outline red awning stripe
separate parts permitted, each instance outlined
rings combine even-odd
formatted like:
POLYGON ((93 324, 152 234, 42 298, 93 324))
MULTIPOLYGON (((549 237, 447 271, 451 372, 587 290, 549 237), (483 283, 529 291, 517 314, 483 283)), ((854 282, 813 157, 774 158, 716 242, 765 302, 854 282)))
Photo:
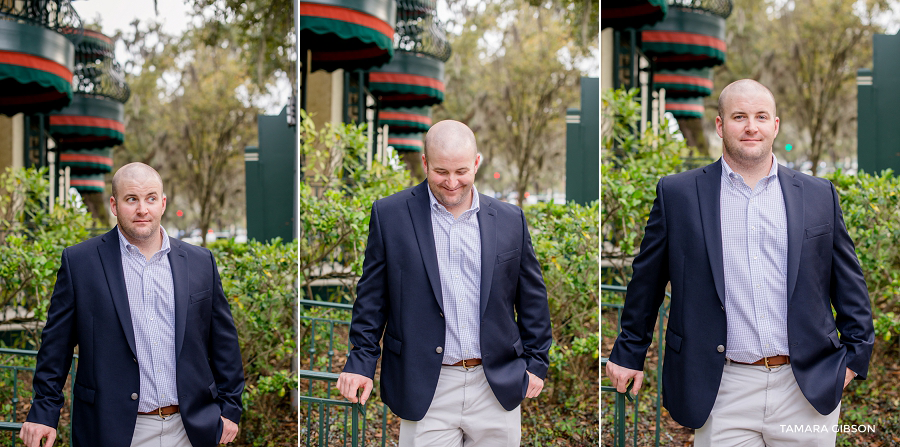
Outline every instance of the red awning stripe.
POLYGON ((299 9, 301 20, 303 16, 324 18, 346 22, 367 27, 373 29, 386 36, 393 39, 394 29, 386 22, 374 16, 358 11, 338 6, 307 3, 301 1, 299 9))
POLYGON ((35 69, 50 73, 67 80, 71 81, 73 74, 66 66, 44 58, 24 53, 7 51, 0 51, 0 64, 5 64, 18 66, 35 69))
POLYGON ((693 111, 701 113, 705 112, 704 111, 704 105, 693 104, 677 103, 667 102, 665 107, 667 111, 672 111, 676 110, 681 111, 693 111))
POLYGON ((124 133, 125 130, 124 123, 111 119, 86 116, 58 115, 50 115, 50 126, 71 126, 96 127, 112 129, 124 133))
POLYGON ((370 72, 368 80, 372 83, 389 83, 398 84, 415 85, 433 88, 442 92, 444 91, 444 85, 442 81, 424 76, 400 73, 382 72, 370 72))
POLYGON ((665 31, 642 31, 642 39, 644 43, 671 43, 691 45, 704 46, 714 48, 724 52, 726 51, 726 45, 724 41, 714 37, 698 34, 685 32, 665 31))
POLYGON ((60 156, 60 162, 67 163, 92 163, 108 165, 112 166, 113 162, 112 157, 108 157, 99 155, 89 155, 73 153, 62 153, 60 156))
POLYGON ((655 83, 680 84, 685 84, 701 86, 711 89, 713 88, 713 81, 703 77, 669 74, 655 74, 653 79, 655 83))
POLYGON ((75 179, 71 179, 70 182, 71 186, 93 186, 103 188, 105 188, 105 182, 101 180, 97 180, 75 179))
POLYGON ((84 34, 95 39, 101 40, 110 45, 112 45, 112 39, 98 32, 87 29, 84 29, 84 34))
POLYGON ((385 120, 408 121, 431 125, 432 121, 430 117, 408 113, 396 112, 388 112, 381 111, 379 114, 379 119, 385 120))
POLYGON ((388 145, 397 145, 414 146, 421 147, 424 145, 422 141, 414 139, 394 138, 388 138, 388 145))

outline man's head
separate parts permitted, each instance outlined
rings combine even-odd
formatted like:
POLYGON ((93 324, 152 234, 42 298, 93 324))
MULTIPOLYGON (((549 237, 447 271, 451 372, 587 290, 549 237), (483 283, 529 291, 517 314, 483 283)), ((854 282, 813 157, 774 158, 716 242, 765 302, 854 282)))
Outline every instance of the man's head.
POLYGON ((113 194, 110 198, 110 210, 116 216, 119 227, 129 242, 139 246, 141 242, 152 240, 159 234, 160 221, 166 206, 166 198, 163 192, 162 180, 158 172, 148 165, 136 162, 128 164, 120 168, 115 174, 112 181, 112 190, 113 194))
POLYGON ((472 187, 475 174, 480 164, 481 158, 477 151, 475 137, 472 131, 463 123, 451 120, 444 120, 433 125, 427 133, 425 139, 424 151, 422 158, 429 187, 437 200, 448 210, 470 204, 472 187))
POLYGON ((723 89, 718 99, 718 115, 716 119, 717 134, 723 139, 723 152, 729 164, 734 163, 746 166, 753 165, 767 161, 771 158, 772 146, 779 129, 779 119, 776 115, 775 97, 770 90, 755 80, 743 79, 730 84, 723 89))

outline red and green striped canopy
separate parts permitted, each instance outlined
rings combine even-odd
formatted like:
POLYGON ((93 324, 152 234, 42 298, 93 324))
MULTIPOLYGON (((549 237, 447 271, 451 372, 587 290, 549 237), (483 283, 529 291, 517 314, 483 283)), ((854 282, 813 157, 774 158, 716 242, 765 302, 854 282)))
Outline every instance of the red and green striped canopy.
POLYGON ((606 28, 610 27, 616 29, 639 28, 657 23, 665 18, 668 10, 668 6, 666 0, 606 0, 601 3, 601 27, 606 28))
POLYGON ((104 174, 73 175, 70 178, 70 185, 80 192, 103 192, 105 189, 105 179, 104 174))
POLYGON ((322 69, 330 72, 337 69, 356 70, 365 70, 387 63, 394 55, 393 41, 396 12, 396 0, 301 0, 299 4, 301 57, 306 57, 307 51, 311 52, 311 71, 322 69))
POLYGON ((688 70, 660 70, 653 74, 653 83, 656 88, 662 88, 666 89, 666 97, 703 97, 711 95, 713 89, 712 70, 707 68, 706 69, 688 70))
POLYGON ((102 149, 72 150, 61 152, 59 156, 59 164, 61 168, 70 167, 73 173, 83 174, 96 173, 104 173, 111 172, 113 167, 112 148, 106 148, 102 149))
POLYGON ((378 112, 379 124, 389 126, 391 132, 403 133, 416 132, 425 132, 430 128, 432 123, 430 107, 410 107, 408 108, 389 108, 383 109, 378 112))
POLYGON ((381 106, 390 108, 431 106, 443 102, 444 96, 444 63, 438 59, 398 50, 390 63, 380 68, 369 72, 369 88, 372 93, 380 97, 381 106))
POLYGON ((647 55, 655 58, 656 68, 664 70, 706 68, 724 64, 726 59, 725 28, 725 19, 719 16, 690 9, 670 7, 665 20, 648 29, 641 32, 642 48, 647 55))
POLYGON ((388 140, 388 145, 393 147, 397 152, 419 152, 423 151, 424 145, 424 135, 421 133, 389 133, 388 140))
POLYGON ((11 116, 20 113, 32 114, 37 113, 45 113, 65 107, 73 98, 72 86, 74 53, 74 45, 63 35, 45 28, 6 20, 0 20, 0 114, 11 116))
POLYGON ((670 99, 666 98, 665 108, 666 112, 670 112, 677 118, 702 118, 704 114, 703 98, 674 98, 670 99))
POLYGON ((63 150, 96 149, 110 147, 122 144, 124 140, 124 105, 116 101, 101 97, 95 97, 82 94, 76 94, 72 104, 60 111, 49 116, 50 134, 56 139, 58 146, 63 150))

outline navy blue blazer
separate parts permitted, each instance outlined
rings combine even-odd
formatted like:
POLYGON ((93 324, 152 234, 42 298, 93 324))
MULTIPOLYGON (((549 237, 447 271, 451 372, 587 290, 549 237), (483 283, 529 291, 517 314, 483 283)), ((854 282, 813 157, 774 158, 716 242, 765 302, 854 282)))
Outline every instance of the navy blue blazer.
MULTIPOLYGON (((344 371, 374 378, 377 361, 381 354, 381 397, 394 413, 406 420, 422 420, 434 395, 442 363, 445 334, 442 293, 432 226, 427 181, 416 186, 373 203, 362 277, 358 284, 350 331, 351 350, 344 371), (384 351, 379 345, 383 335, 384 351)), ((528 381, 526 370, 543 379, 548 371, 548 356, 552 335, 546 291, 522 210, 516 206, 480 194, 480 209, 477 215, 481 235, 480 340, 484 372, 494 394, 505 409, 512 410, 524 399, 528 381)))
MULTIPOLYGON (((716 347, 727 346, 723 256, 720 217, 720 191, 722 167, 721 160, 705 167, 666 177, 660 180, 639 255, 635 258, 621 321, 622 330, 610 355, 610 361, 630 369, 642 369, 666 286, 671 281, 671 305, 667 329, 663 373, 663 402, 674 420, 687 427, 699 428, 706 422, 715 401, 726 358, 716 347)), ((873 322, 867 289, 861 268, 843 220, 836 190, 828 180, 809 176, 779 165, 777 175, 783 192, 787 221, 788 245, 787 268, 787 330, 792 369, 802 393, 819 413, 828 414, 836 408, 841 398, 846 366, 857 373, 860 380, 866 377, 874 340, 873 322)))
MULTIPOLYGON (((64 250, 37 359, 34 381, 34 399, 27 421, 56 427, 64 400, 62 390, 71 363, 74 347, 79 346, 79 357, 74 388, 73 437, 75 446, 126 447, 131 444, 139 403, 131 394, 140 392, 134 335, 122 264, 117 227, 109 232, 64 250)), ((181 414, 187 435, 194 447, 216 446, 221 436, 222 426, 220 415, 238 423, 242 414, 241 394, 245 383, 236 330, 212 254, 208 250, 170 238, 171 250, 168 256, 172 271, 175 291, 175 327, 176 379, 181 414)))

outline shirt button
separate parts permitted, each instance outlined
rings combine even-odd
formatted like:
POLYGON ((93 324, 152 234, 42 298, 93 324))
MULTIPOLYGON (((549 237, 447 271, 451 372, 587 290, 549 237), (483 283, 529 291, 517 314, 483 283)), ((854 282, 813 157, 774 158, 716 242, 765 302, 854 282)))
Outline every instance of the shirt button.
POLYGON ((136 393, 132 393, 131 395, 131 399, 133 400, 137 400, 138 398, 138 394, 136 393))
POLYGON ((442 347, 438 346, 436 349, 436 353, 441 354, 443 351, 442 347))
POLYGON ((716 348, 717 352, 721 353, 725 351, 725 347, 722 345, 718 345, 716 348))

